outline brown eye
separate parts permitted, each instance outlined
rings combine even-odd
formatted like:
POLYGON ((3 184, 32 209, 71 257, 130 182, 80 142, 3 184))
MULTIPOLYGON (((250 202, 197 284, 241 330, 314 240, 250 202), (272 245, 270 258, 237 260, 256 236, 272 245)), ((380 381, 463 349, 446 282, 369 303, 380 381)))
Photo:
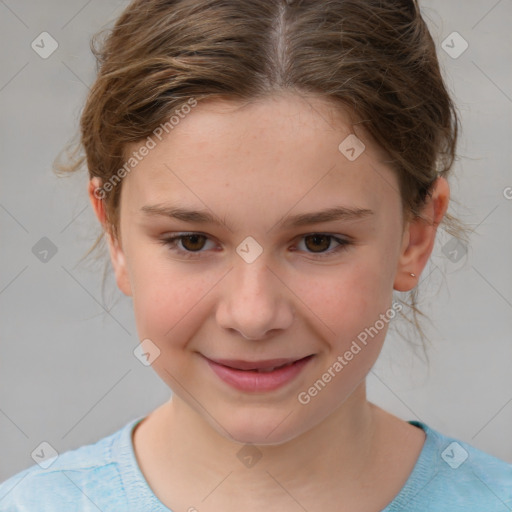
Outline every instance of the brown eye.
POLYGON ((207 238, 203 235, 187 235, 185 236, 180 236, 181 244, 187 251, 199 251, 203 248, 207 238))
POLYGON ((327 235, 315 234, 316 235, 311 235, 304 237, 305 245, 307 249, 313 252, 323 252, 329 248, 331 243, 332 237, 327 235))
POLYGON ((187 251, 198 251, 202 249, 206 243, 207 237, 203 235, 195 234, 191 234, 193 235, 188 235, 180 237, 182 245, 187 251))
POLYGON ((161 242, 169 251, 173 257, 184 259, 196 259, 211 256, 211 249, 215 250, 215 243, 208 236, 201 233, 189 232, 163 238, 161 242))

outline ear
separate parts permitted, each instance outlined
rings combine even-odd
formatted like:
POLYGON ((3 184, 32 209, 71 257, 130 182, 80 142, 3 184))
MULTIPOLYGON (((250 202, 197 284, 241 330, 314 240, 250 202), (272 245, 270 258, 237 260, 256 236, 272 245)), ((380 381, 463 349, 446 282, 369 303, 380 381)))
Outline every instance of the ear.
POLYGON ((95 214, 102 226, 106 236, 109 250, 110 257, 115 274, 118 287, 125 295, 132 296, 131 286, 124 253, 119 240, 114 239, 110 228, 107 221, 106 214, 103 201, 107 193, 101 187, 102 183, 101 179, 97 177, 93 177, 89 182, 88 187, 88 194, 95 214))
POLYGON ((434 246, 437 229, 447 210, 450 196, 450 191, 448 183, 445 178, 439 176, 432 186, 432 195, 427 200, 419 216, 406 222, 394 284, 394 289, 398 291, 409 291, 416 285, 420 275, 427 263, 434 246), (415 273, 415 277, 410 275, 415 273))

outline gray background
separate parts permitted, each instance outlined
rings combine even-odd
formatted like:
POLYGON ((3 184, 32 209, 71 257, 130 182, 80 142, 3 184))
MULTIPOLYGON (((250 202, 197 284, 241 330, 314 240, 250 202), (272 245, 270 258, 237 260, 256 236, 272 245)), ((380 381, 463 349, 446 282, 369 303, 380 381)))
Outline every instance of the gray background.
MULTIPOLYGON (((104 296, 100 287, 104 263, 79 262, 100 231, 86 195, 86 174, 59 180, 51 172, 52 161, 78 128, 78 118, 89 86, 94 79, 95 65, 89 49, 90 36, 118 16, 126 2, 110 0, 35 1, 0 1, 0 98, 1 114, 0 152, 1 184, 0 207, 1 244, 0 259, 0 481, 33 464, 31 453, 44 440, 61 452, 96 441, 122 427, 129 420, 144 415, 168 399, 170 392, 150 367, 144 367, 132 353, 138 342, 130 300, 121 294, 110 277, 104 296), (58 41, 58 50, 44 60, 31 48, 31 42, 45 30, 58 41), (43 263, 32 250, 46 236, 58 250, 43 263)), ((511 31, 512 0, 425 0, 420 5, 435 38, 443 71, 462 115, 463 131, 451 190, 456 203, 450 208, 476 230, 469 247, 459 247, 449 255, 450 236, 441 230, 431 261, 420 278, 421 306, 433 321, 427 331, 432 343, 430 369, 391 331, 381 357, 368 377, 369 400, 407 420, 419 419, 434 428, 512 463, 512 342, 512 198, 511 148, 512 128, 511 31), (453 59, 442 49, 442 41, 455 30, 470 44, 463 54, 453 59)))

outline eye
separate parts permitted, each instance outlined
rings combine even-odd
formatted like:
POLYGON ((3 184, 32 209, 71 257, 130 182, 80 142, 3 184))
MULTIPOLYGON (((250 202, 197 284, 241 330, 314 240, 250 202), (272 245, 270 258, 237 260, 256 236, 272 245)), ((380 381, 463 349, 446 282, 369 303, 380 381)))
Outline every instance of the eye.
MULTIPOLYGON (((199 258, 201 254, 206 250, 215 248, 215 244, 208 236, 201 233, 192 232, 190 233, 178 233, 162 239, 161 243, 173 253, 186 258, 199 258)), ((332 235, 320 233, 315 233, 302 236, 299 244, 293 250, 300 250, 312 255, 316 258, 323 258, 331 256, 343 250, 346 250, 351 243, 349 240, 343 239, 332 235)))
POLYGON ((196 253, 205 252, 201 250, 206 247, 208 242, 214 245, 206 248, 213 248, 215 245, 207 236, 200 233, 180 233, 173 236, 164 238, 161 242, 173 252, 188 257, 192 256, 196 253))
POLYGON ((345 249, 352 243, 348 241, 331 235, 319 233, 312 234, 303 236, 301 242, 296 246, 300 249, 315 255, 317 257, 326 257, 345 249))

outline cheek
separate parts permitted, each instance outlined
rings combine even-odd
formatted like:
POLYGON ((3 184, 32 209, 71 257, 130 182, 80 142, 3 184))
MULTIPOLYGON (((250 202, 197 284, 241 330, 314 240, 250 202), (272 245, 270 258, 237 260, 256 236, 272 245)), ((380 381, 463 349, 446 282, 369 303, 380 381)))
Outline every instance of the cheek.
POLYGON ((135 265, 132 270, 132 278, 134 283, 133 304, 137 328, 140 337, 153 339, 156 344, 160 346, 168 340, 177 339, 186 339, 185 333, 197 326, 197 318, 203 310, 206 304, 204 299, 215 286, 222 276, 217 270, 206 272, 193 264, 185 264, 163 258, 157 260, 139 259, 143 264, 135 265))
POLYGON ((343 402, 365 378, 375 363, 381 351, 390 321, 396 316, 395 310, 390 311, 392 291, 389 290, 389 280, 370 265, 361 263, 340 268, 337 272, 331 272, 322 277, 317 275, 304 282, 300 291, 301 297, 317 318, 316 325, 323 323, 329 327, 330 333, 324 338, 322 366, 320 370, 312 380, 303 383, 302 394, 298 398, 300 403, 314 409, 319 416, 329 413, 343 402))
POLYGON ((365 327, 374 323, 379 317, 390 305, 392 290, 389 280, 378 265, 373 266, 368 262, 360 261, 356 264, 332 267, 321 273, 316 273, 303 274, 295 291, 302 301, 312 313, 312 318, 316 318, 328 327, 332 335, 339 339, 347 339, 355 336, 365 327))

